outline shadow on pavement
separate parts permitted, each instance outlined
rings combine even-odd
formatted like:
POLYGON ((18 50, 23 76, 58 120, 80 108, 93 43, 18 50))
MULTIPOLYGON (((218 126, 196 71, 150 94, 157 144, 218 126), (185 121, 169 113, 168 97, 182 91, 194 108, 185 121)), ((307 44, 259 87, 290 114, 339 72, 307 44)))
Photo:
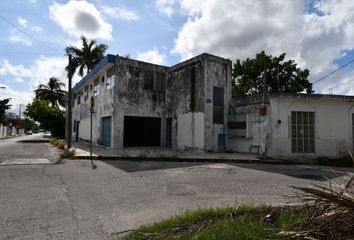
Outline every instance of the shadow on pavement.
POLYGON ((30 140, 22 140, 16 142, 20 143, 49 143, 49 139, 34 139, 30 140))
POLYGON ((354 169, 349 168, 345 168, 320 166, 293 165, 258 164, 229 164, 231 165, 243 168, 280 174, 302 179, 306 179, 318 181, 327 181, 334 178, 347 176, 349 174, 354 174, 354 169))
POLYGON ((127 161, 111 160, 109 161, 103 161, 103 162, 126 172, 131 172, 148 171, 152 171, 168 169, 190 167, 204 165, 207 163, 186 162, 169 162, 139 161, 133 161, 131 160, 127 161))

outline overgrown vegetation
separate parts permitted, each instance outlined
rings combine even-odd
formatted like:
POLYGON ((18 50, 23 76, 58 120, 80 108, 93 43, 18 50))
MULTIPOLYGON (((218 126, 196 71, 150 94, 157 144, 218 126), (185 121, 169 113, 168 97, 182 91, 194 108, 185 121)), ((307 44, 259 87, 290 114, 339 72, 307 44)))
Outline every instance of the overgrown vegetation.
POLYGON ((65 148, 63 154, 61 154, 61 158, 69 158, 69 159, 75 156, 76 149, 74 148, 68 149, 70 148, 65 148))
POLYGON ((211 239, 235 240, 256 239, 288 239, 288 237, 278 233, 291 229, 293 223, 299 221, 303 214, 301 210, 296 208, 262 207, 239 206, 233 207, 213 209, 202 209, 186 213, 154 224, 137 229, 122 238, 126 240, 143 239, 148 240, 177 239, 181 240, 194 239, 206 240, 211 239), (265 216, 270 213, 272 214, 272 223, 267 224, 265 220, 265 216))

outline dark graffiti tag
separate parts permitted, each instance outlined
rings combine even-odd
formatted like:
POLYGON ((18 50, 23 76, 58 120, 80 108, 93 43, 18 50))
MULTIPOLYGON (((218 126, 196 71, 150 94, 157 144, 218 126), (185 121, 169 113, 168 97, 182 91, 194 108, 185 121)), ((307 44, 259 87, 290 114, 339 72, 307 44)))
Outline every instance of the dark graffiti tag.
POLYGON ((117 94, 119 97, 134 98, 138 98, 139 96, 139 95, 136 91, 132 90, 124 91, 117 90, 117 94))

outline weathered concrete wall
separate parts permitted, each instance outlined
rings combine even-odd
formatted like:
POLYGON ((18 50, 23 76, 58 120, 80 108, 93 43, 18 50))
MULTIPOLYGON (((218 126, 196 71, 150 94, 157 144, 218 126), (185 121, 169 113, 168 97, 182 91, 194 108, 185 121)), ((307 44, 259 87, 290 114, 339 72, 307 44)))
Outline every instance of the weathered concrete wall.
POLYGON ((279 96, 270 98, 272 122, 271 120, 272 137, 269 155, 276 156, 294 157, 299 156, 305 157, 324 156, 336 156, 347 155, 349 151, 353 151, 353 144, 352 113, 354 113, 354 101, 341 98, 336 99, 334 98, 293 97, 284 97, 279 96), (315 153, 292 153, 291 146, 291 111, 311 111, 315 113, 315 153), (281 121, 280 125, 278 120, 281 121))
MULTIPOLYGON (((90 141, 90 100, 94 93, 94 81, 97 79, 98 83, 99 95, 94 96, 95 100, 95 104, 92 124, 93 128, 92 137, 94 144, 101 144, 102 142, 101 121, 103 117, 111 116, 113 111, 113 100, 114 96, 112 88, 107 89, 106 82, 107 76, 107 72, 114 64, 109 64, 98 72, 88 81, 75 92, 77 96, 74 100, 73 111, 73 117, 72 115, 73 123, 73 131, 74 131, 74 120, 80 121, 79 132, 79 140, 90 141), (78 93, 85 90, 86 87, 88 87, 89 92, 87 100, 84 100, 84 97, 81 98, 81 104, 77 106, 77 102, 78 93), (90 85, 92 85, 92 90, 90 90, 90 85)), ((72 134, 72 139, 75 140, 76 136, 76 132, 74 132, 72 134)), ((112 115, 112 125, 114 125, 114 119, 112 115)))
POLYGON ((114 148, 123 148, 124 126, 124 116, 158 117, 162 119, 161 124, 161 145, 164 146, 165 142, 164 134, 165 120, 165 91, 144 90, 143 70, 149 70, 157 73, 166 74, 167 67, 157 65, 129 59, 122 57, 117 57, 117 68, 115 88, 114 114, 115 124, 113 129, 114 141, 114 148))
POLYGON ((201 152, 204 148, 204 143, 200 142, 200 138, 204 136, 204 92, 203 90, 205 85, 204 72, 204 62, 201 57, 198 57, 178 64, 168 70, 168 79, 166 89, 166 117, 170 117, 173 119, 172 124, 172 146, 176 148, 185 149, 193 149, 201 152))
POLYGON ((204 147, 204 113, 199 112, 195 113, 190 112, 188 113, 179 115, 177 118, 177 148, 185 150, 192 150, 203 151, 204 147))
POLYGON ((271 134, 270 127, 270 121, 269 104, 266 105, 267 112, 264 116, 259 114, 259 109, 265 105, 261 104, 251 104, 253 105, 248 105, 236 107, 233 107, 233 112, 229 116, 229 120, 231 121, 235 119, 239 116, 245 116, 246 126, 246 136, 241 137, 239 136, 228 135, 228 143, 227 148, 237 152, 259 154, 267 154, 269 147, 269 143, 271 134))
POLYGON ((205 138, 204 145, 206 151, 218 151, 218 134, 227 134, 227 119, 229 107, 231 100, 231 61, 210 55, 206 55, 204 62, 205 67, 204 69, 205 89, 204 87, 205 97, 205 106, 204 110, 205 116, 205 124, 204 122, 205 132, 204 134, 205 138), (213 124, 213 87, 220 87, 224 88, 224 124, 213 124))

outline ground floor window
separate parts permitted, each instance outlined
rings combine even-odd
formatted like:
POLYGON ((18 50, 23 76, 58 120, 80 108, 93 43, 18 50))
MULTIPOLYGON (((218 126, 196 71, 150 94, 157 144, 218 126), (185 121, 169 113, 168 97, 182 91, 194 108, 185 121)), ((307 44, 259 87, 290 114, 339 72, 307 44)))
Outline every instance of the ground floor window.
POLYGON ((314 112, 296 111, 291 111, 291 130, 292 152, 295 153, 315 153, 315 142, 314 119, 314 112))

